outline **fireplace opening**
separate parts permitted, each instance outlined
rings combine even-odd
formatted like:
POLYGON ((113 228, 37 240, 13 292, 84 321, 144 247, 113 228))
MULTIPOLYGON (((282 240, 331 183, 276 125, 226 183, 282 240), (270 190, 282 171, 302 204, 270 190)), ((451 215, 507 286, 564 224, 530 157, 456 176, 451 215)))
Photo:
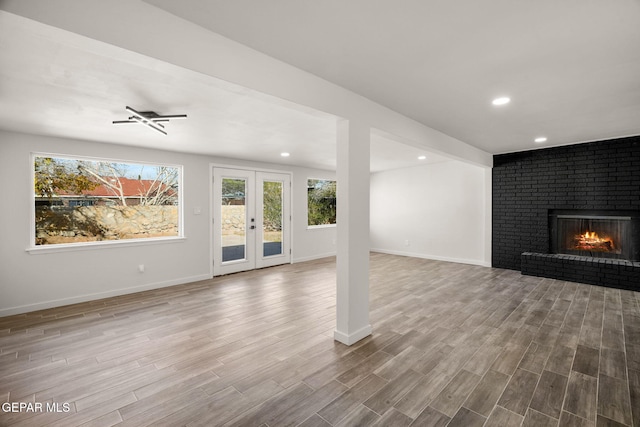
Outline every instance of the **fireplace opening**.
POLYGON ((638 237, 640 229, 637 225, 637 219, 634 215, 617 213, 602 213, 576 211, 572 212, 550 212, 550 239, 551 253, 567 254, 601 258, 613 258, 634 261, 638 260, 638 237))
POLYGON ((618 217, 614 218, 600 217, 578 217, 558 215, 559 253, 572 253, 589 256, 618 258, 623 257, 623 249, 627 246, 625 240, 627 228, 630 224, 630 218, 618 217))

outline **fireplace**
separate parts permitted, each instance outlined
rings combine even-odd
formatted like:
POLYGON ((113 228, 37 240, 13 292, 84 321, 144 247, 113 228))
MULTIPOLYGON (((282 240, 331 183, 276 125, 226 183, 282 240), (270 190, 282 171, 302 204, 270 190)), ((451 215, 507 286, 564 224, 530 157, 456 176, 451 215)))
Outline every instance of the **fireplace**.
POLYGON ((640 139, 639 135, 625 138, 495 155, 492 173, 492 266, 520 271, 526 275, 625 289, 640 291, 640 139), (566 237, 560 236, 557 215, 598 218, 563 218, 560 223, 566 237), (606 223, 607 217, 625 217, 616 225, 606 223), (599 229, 604 226, 610 230, 599 229))
MULTIPOLYGON (((529 251, 521 253, 521 274, 631 290, 640 292, 640 211, 620 210, 573 210, 548 210, 548 250, 544 252, 529 251)), ((542 235, 540 240, 546 240, 546 236, 542 235)))
POLYGON ((571 210, 572 211, 550 211, 549 218, 550 253, 584 256, 598 258, 609 258, 633 261, 639 261, 640 244, 639 240, 640 228, 638 221, 640 216, 637 212, 621 211, 608 211, 604 212, 571 210))

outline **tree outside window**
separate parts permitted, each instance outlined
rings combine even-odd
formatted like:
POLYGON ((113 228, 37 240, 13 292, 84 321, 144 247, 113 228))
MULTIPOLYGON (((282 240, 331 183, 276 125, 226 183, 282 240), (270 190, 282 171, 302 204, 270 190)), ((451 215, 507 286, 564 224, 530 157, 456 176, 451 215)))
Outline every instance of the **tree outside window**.
POLYGON ((179 217, 180 213, 180 185, 181 167, 177 166, 139 164, 88 159, 34 155, 34 173, 35 245, 66 244, 103 241, 177 236, 181 234, 179 217))
POLYGON ((316 179, 308 179, 307 191, 308 205, 308 226, 332 225, 336 224, 336 181, 332 180, 316 179))

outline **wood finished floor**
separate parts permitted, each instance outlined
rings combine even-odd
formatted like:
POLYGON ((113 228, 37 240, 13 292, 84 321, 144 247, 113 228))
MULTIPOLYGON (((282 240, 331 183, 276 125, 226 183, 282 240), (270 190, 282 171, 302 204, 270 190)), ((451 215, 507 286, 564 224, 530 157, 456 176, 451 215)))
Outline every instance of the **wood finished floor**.
POLYGON ((0 319, 0 402, 69 403, 70 413, 0 413, 0 425, 23 426, 199 426, 501 426, 640 426, 640 293, 524 276, 519 272, 380 254, 371 254, 371 319, 374 335, 349 348, 332 340, 335 323, 335 263, 332 258, 232 275, 211 280, 0 319))

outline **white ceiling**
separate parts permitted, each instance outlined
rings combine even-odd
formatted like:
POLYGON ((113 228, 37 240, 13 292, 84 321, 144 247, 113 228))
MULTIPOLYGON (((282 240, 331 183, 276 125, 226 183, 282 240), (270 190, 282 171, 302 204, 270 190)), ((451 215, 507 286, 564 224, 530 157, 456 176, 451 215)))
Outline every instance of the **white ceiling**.
POLYGON ((490 153, 501 153, 535 148, 532 140, 541 134, 548 137, 547 146, 558 145, 640 134, 640 0, 482 0, 325 0, 321 1, 279 0, 180 0, 145 0, 174 14, 351 90, 431 127, 490 153), (490 105, 492 98, 503 95, 511 96, 510 106, 497 109, 490 105))
MULTIPOLYGON (((287 164, 332 170, 336 164, 336 117, 278 99, 179 67, 12 15, 0 12, 0 129, 78 139, 104 142, 281 164, 287 164), (140 111, 154 110, 159 114, 187 114, 189 119, 173 121, 166 125, 168 137, 140 125, 113 125, 112 120, 126 120, 130 115, 125 109, 126 104, 140 111), (289 158, 280 157, 281 152, 291 153, 289 158)), ((447 160, 431 153, 426 161, 416 160, 425 151, 373 134, 371 168, 372 172, 447 160)))
MULTIPOLYGON (((546 135, 548 146, 640 134, 640 0, 576 0, 531 2, 508 0, 420 0, 397 2, 377 0, 325 0, 321 2, 293 0, 236 0, 232 2, 215 0, 146 0, 158 7, 342 86, 467 143, 493 154, 541 147, 532 143, 535 136, 546 135), (499 109, 489 104, 496 95, 509 95, 513 103, 499 109)), ((163 62, 0 11, 0 129, 277 163, 335 169, 335 118, 163 62), (188 114, 188 120, 167 124, 168 137, 135 125, 112 126, 111 121, 127 119, 126 104, 140 111, 153 110, 160 114, 188 114), (292 153, 289 158, 279 157, 282 150, 292 153)), ((372 171, 416 165, 422 151, 376 134, 372 135, 372 171)), ((446 160, 431 153, 426 162, 446 160)))
POLYGON ((307 166, 329 169, 335 166, 335 146, 324 142, 335 138, 335 121, 332 117, 289 107, 254 92, 159 61, 28 21, 3 16, 0 27, 0 128, 17 131, 162 149, 270 162, 284 162, 279 153, 287 150, 298 161, 307 166), (159 114, 188 114, 187 120, 177 120, 166 125, 168 137, 140 125, 112 125, 112 120, 126 120, 130 115, 124 108, 128 105, 139 111, 155 110, 159 114), (311 162, 303 160, 311 157, 312 151, 319 155, 311 162), (298 144, 302 138, 307 144, 298 144))

